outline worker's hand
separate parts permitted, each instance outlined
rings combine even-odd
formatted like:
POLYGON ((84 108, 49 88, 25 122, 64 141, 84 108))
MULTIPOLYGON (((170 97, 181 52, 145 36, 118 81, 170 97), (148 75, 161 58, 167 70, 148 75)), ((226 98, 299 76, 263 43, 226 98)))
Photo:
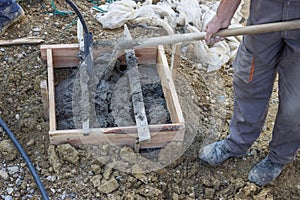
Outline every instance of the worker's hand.
POLYGON ((210 45, 211 45, 219 41, 224 40, 224 38, 216 35, 216 36, 213 37, 213 35, 221 29, 226 28, 228 28, 229 24, 229 23, 223 21, 216 16, 214 16, 212 20, 207 24, 206 29, 206 34, 205 39, 207 44, 210 45))

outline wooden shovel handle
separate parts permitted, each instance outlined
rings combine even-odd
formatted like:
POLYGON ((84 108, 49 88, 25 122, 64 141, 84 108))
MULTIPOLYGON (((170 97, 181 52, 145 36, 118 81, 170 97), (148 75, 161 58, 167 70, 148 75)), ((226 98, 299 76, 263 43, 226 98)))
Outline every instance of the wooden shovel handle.
POLYGON ((252 25, 244 27, 239 28, 235 28, 225 29, 221 30, 214 34, 216 36, 226 37, 230 36, 245 35, 259 34, 272 32, 283 31, 287 30, 300 29, 300 20, 290 20, 292 21, 279 22, 271 23, 256 25, 252 25))
MULTIPOLYGON (((241 35, 260 34, 264 33, 280 31, 296 29, 300 29, 300 19, 296 20, 281 22, 270 23, 266 24, 254 25, 238 28, 223 29, 213 35, 224 37, 241 35)), ((141 48, 153 46, 173 44, 178 43, 184 42, 188 42, 205 39, 206 32, 192 32, 194 33, 179 34, 171 35, 156 37, 140 39, 128 41, 123 44, 123 49, 137 48, 141 48)))

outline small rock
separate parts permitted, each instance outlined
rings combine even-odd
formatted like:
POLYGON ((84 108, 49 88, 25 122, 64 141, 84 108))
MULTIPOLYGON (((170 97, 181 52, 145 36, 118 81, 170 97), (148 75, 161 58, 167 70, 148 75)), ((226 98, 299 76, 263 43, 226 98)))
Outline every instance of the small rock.
POLYGON ((19 167, 17 166, 10 166, 12 167, 7 167, 7 168, 9 175, 11 175, 15 174, 19 171, 19 167))
POLYGON ((104 170, 103 176, 107 181, 109 179, 111 174, 112 174, 112 168, 108 166, 106 166, 104 170))
POLYGON ((32 36, 36 36, 40 35, 40 32, 32 32, 32 36))
POLYGON ((109 149, 109 145, 108 144, 104 144, 103 146, 102 144, 101 151, 102 156, 103 155, 107 155, 109 149))
POLYGON ((50 190, 54 195, 56 192, 56 190, 52 188, 50 188, 50 190))
POLYGON ((178 194, 174 193, 173 192, 172 199, 175 200, 179 200, 179 198, 178 194))
POLYGON ((0 142, 0 152, 4 158, 4 159, 8 161, 12 161, 16 159, 17 155, 17 151, 16 149, 10 140, 4 140, 0 142))
POLYGON ((57 178, 55 177, 57 176, 49 176, 48 175, 47 180, 51 182, 55 182, 57 178))
MULTIPOLYGON (((59 159, 55 151, 55 147, 52 145, 50 145, 48 149, 48 152, 49 162, 52 167, 52 169, 53 169, 55 173, 59 173, 60 172, 61 162, 60 164, 59 159)), ((50 168, 49 171, 51 171, 50 168)))
POLYGON ((98 188, 99 191, 104 193, 108 194, 116 190, 119 186, 119 185, 116 179, 113 178, 111 179, 108 181, 107 181, 100 186, 98 188))
POLYGON ((9 180, 9 175, 6 171, 2 170, 0 170, 0 175, 1 179, 5 180, 3 181, 9 180))
POLYGON ((27 146, 30 147, 28 146, 33 146, 35 144, 35 140, 33 139, 32 139, 26 143, 27 146))
POLYGON ((12 196, 8 195, 7 194, 4 198, 4 200, 13 200, 12 196))
POLYGON ((142 196, 149 197, 157 197, 161 195, 162 193, 162 191, 156 188, 149 186, 144 186, 146 187, 141 187, 143 188, 139 189, 138 193, 142 195, 142 196))
POLYGON ((101 156, 96 158, 97 160, 98 161, 104 165, 108 163, 107 162, 110 160, 110 156, 101 156))
POLYGON ((58 155, 59 153, 60 158, 64 159, 63 160, 76 165, 78 164, 79 156, 78 156, 79 154, 77 150, 69 144, 62 144, 57 147, 58 155))
POLYGON ((132 168, 132 172, 134 177, 146 184, 149 182, 147 177, 142 173, 141 174, 142 170, 138 165, 133 165, 132 168))
POLYGON ((98 165, 91 165, 91 168, 94 174, 99 174, 101 171, 101 167, 98 165))
MULTIPOLYGON (((42 130, 42 126, 38 124, 36 127, 38 131, 41 131, 42 130)), ((35 69, 36 67, 36 69, 40 67, 41 66, 34 66, 35 69)))
POLYGON ((16 179, 15 183, 18 187, 19 186, 22 184, 22 179, 24 178, 20 177, 16 179))
POLYGON ((20 61, 23 57, 24 59, 24 55, 22 54, 17 54, 16 57, 16 61, 20 61))
POLYGON ((120 156, 122 160, 127 161, 131 163, 132 163, 136 162, 137 158, 137 155, 136 154, 131 148, 127 147, 123 147, 120 151, 120 156))
POLYGON ((91 180, 90 180, 95 188, 99 187, 101 185, 101 181, 102 177, 101 175, 97 175, 93 177, 92 176, 91 180))
POLYGON ((10 187, 6 189, 6 190, 9 195, 13 193, 13 188, 10 187))
POLYGON ((34 32, 40 32, 41 30, 41 28, 39 27, 34 28, 30 29, 34 32))

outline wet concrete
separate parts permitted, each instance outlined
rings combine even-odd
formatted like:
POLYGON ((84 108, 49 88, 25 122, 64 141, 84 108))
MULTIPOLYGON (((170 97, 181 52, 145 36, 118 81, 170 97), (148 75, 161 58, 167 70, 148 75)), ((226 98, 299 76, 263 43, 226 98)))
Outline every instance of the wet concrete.
MULTIPOLYGON (((95 91, 91 91, 91 102, 94 112, 90 114, 91 121, 90 126, 94 128, 100 128, 130 126, 135 125, 133 106, 132 106, 129 83, 126 66, 116 63, 115 67, 109 79, 110 80, 99 80, 107 64, 111 58, 111 53, 110 48, 113 44, 109 42, 98 42, 94 48, 105 48, 109 50, 94 57, 95 75, 94 83, 89 83, 92 85, 96 85, 95 91)), ((68 70, 69 74, 65 79, 60 81, 56 88, 55 92, 57 125, 57 129, 62 130, 68 129, 81 128, 81 97, 80 74, 78 69, 68 70)), ((149 124, 160 124, 171 123, 170 116, 167 108, 165 99, 159 77, 157 73, 155 65, 139 65, 138 67, 147 118, 149 124)))

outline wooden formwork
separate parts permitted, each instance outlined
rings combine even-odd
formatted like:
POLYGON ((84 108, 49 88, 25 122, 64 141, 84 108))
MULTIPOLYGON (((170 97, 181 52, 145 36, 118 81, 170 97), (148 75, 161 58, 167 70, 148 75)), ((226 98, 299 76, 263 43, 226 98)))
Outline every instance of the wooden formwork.
MULTIPOLYGON (((79 44, 61 44, 59 45, 41 45, 41 54, 43 59, 47 60, 48 72, 48 84, 49 118, 49 131, 50 143, 55 145, 65 143, 69 143, 73 145, 86 144, 98 144, 107 142, 122 146, 129 146, 134 147, 136 143, 138 135, 136 126, 101 128, 93 128, 91 127, 89 135, 83 135, 82 129, 57 130, 56 123, 55 98, 54 71, 58 68, 78 67, 79 63, 77 56, 79 49, 79 44)), ((149 125, 151 137, 151 141, 142 142, 139 147, 140 149, 147 148, 159 148, 165 146, 168 142, 175 141, 183 141, 185 131, 184 130, 184 119, 175 88, 171 72, 168 65, 167 59, 165 55, 163 46, 159 46, 157 47, 145 48, 135 50, 137 56, 140 64, 156 64, 157 71, 159 75, 165 98, 172 123, 170 124, 163 124, 149 125)), ((99 52, 92 52, 98 56, 101 50, 96 50, 99 52)))

